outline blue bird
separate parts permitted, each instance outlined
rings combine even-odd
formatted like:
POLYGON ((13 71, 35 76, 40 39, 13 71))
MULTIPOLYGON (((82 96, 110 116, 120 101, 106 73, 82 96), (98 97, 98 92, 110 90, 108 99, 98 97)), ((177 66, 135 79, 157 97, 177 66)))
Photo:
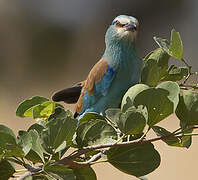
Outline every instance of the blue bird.
POLYGON ((124 15, 120 15, 114 19, 112 23, 109 27, 107 31, 105 36, 105 40, 106 48, 104 54, 100 60, 95 64, 88 75, 87 79, 81 82, 70 88, 65 89, 58 92, 53 95, 52 98, 53 101, 63 101, 67 103, 76 103, 75 110, 75 117, 80 116, 87 112, 96 112, 100 114, 104 114, 105 110, 109 108, 119 108, 122 98, 128 89, 129 88, 139 82, 140 77, 141 73, 142 61, 138 56, 136 50, 135 43, 139 27, 139 24, 137 19, 131 16, 124 15))

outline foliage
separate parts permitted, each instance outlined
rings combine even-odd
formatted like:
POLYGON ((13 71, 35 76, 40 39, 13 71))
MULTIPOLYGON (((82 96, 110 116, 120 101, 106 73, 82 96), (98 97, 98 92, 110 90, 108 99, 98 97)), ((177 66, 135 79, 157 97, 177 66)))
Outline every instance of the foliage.
POLYGON ((169 146, 189 148, 191 144, 193 135, 198 135, 191 132, 198 127, 198 94, 194 85, 185 85, 190 76, 194 74, 191 70, 191 68, 183 58, 183 47, 180 34, 174 30, 172 30, 170 43, 165 39, 154 37, 154 39, 160 47, 148 54, 143 60, 143 66, 140 84, 135 85, 128 90, 124 96, 121 103, 121 108, 112 108, 107 110, 104 116, 94 113, 87 113, 79 120, 74 118, 72 112, 65 110, 63 106, 43 97, 36 96, 21 103, 16 111, 16 115, 22 118, 27 117, 32 117, 36 122, 26 130, 19 131, 17 138, 12 130, 4 125, 0 125, 0 169, 1 179, 4 180, 14 177, 20 176, 19 179, 30 180, 34 180, 39 179, 44 180, 63 179, 74 180, 96 180, 97 178, 95 173, 91 166, 97 163, 108 162, 121 171, 141 179, 145 179, 143 176, 154 171, 160 164, 160 155, 152 143, 159 140, 163 141, 169 146), (158 123, 164 120, 174 112, 180 121, 180 127, 172 132, 156 125, 158 123), (185 67, 178 67, 174 65, 168 65, 172 61, 171 57, 179 60, 184 63, 185 67), (149 139, 145 136, 152 129, 157 137, 149 139), (24 168, 24 170, 16 169, 12 164, 18 164, 24 168))

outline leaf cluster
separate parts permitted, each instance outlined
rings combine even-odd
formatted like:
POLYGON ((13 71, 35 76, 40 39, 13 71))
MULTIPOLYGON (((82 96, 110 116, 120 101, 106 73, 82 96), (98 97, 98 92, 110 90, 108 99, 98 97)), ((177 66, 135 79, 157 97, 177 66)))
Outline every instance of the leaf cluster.
POLYGON ((74 118, 72 112, 65 110, 63 106, 43 97, 36 96, 21 103, 17 109, 16 115, 22 118, 27 117, 35 119, 35 124, 31 125, 27 130, 20 130, 16 137, 11 129, 3 125, 0 125, 0 172, 2 180, 6 180, 12 177, 20 176, 20 179, 29 180, 53 180, 57 179, 62 180, 96 180, 97 178, 95 173, 91 166, 97 163, 108 162, 116 168, 123 172, 144 180, 144 176, 154 171, 160 164, 161 160, 160 155, 152 143, 161 140, 170 146, 189 148, 192 141, 193 131, 198 126, 198 94, 195 90, 191 89, 182 90, 178 81, 185 83, 192 74, 191 68, 186 62, 183 57, 183 45, 179 33, 172 29, 170 44, 167 40, 155 37, 154 39, 160 47, 148 54, 143 61, 143 66, 140 84, 133 86, 127 91, 122 100, 120 108, 113 108, 106 110, 105 115, 102 116, 96 113, 87 113, 79 120, 74 118), (175 113, 179 120, 179 127, 175 131, 171 132, 162 127, 155 125, 175 113), (171 57, 180 60, 184 63, 184 67, 178 67, 174 65, 169 66, 169 61, 171 61, 171 57), (147 139, 147 134, 151 129, 157 136, 151 139, 147 139), (16 170, 15 164, 22 166, 25 173, 21 174, 22 170, 16 170))

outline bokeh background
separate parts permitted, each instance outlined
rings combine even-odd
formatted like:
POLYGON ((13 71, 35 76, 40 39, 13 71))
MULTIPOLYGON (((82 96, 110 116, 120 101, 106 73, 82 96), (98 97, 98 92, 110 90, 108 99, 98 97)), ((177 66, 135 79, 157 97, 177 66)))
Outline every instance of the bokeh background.
MULTIPOLYGON (((181 33, 184 46, 184 55, 188 61, 193 66, 193 70, 198 70, 197 52, 198 30, 198 1, 196 0, 136 0, 94 0, 42 0, 38 1, 30 0, 20 0, 16 1, 0 0, 0 123, 8 126, 17 132, 20 129, 25 129, 34 122, 30 119, 20 119, 15 116, 15 110, 18 104, 25 99, 35 95, 44 96, 50 98, 54 91, 64 88, 84 79, 87 75, 90 69, 100 58, 103 54, 104 48, 104 33, 115 16, 122 14, 132 15, 138 18, 140 23, 140 29, 139 38, 137 44, 139 54, 142 58, 149 52, 158 46, 153 41, 153 36, 157 36, 169 38, 171 29, 174 28, 181 33)), ((176 180, 197 179, 198 143, 196 136, 190 149, 176 148, 169 147, 162 142, 154 143, 161 155, 162 161, 160 167, 155 171, 147 176, 151 180, 176 180)), ((110 179, 119 180, 130 180, 137 179, 122 173, 108 165, 101 164, 94 166, 97 174, 98 180, 106 180, 110 179)), ((172 116, 162 123, 169 129, 173 130, 177 127, 179 122, 175 116, 172 116)), ((72 109, 72 106, 65 105, 65 107, 72 109)))

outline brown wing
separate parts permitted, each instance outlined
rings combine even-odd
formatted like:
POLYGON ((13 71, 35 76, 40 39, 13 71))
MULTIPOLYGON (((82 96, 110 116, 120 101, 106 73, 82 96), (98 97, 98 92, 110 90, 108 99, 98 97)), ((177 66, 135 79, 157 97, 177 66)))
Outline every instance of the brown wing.
POLYGON ((79 98, 75 107, 75 111, 76 113, 80 113, 82 109, 83 103, 83 98, 86 91, 87 91, 89 96, 93 95, 94 91, 94 87, 95 83, 99 82, 107 70, 107 66, 108 64, 106 60, 104 59, 102 59, 96 63, 93 67, 88 75, 87 79, 85 80, 83 85, 82 86, 82 90, 79 98))

